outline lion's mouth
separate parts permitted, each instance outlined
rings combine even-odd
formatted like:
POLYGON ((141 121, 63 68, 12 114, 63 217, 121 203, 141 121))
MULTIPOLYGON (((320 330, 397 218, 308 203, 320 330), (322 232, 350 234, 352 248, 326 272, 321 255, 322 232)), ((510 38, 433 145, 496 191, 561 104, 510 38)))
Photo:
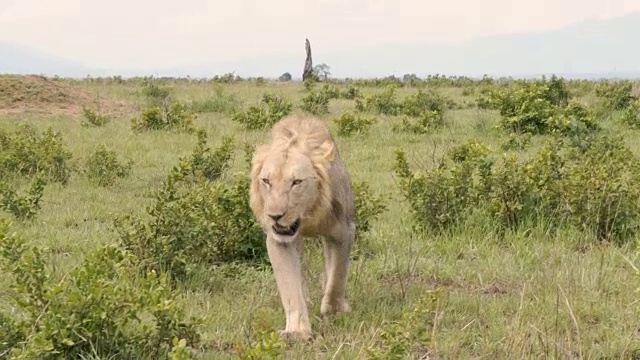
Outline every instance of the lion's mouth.
POLYGON ((279 235, 284 236, 292 236, 296 234, 300 226, 301 221, 299 217, 291 226, 287 227, 283 227, 277 224, 277 223, 272 227, 274 232, 279 235))

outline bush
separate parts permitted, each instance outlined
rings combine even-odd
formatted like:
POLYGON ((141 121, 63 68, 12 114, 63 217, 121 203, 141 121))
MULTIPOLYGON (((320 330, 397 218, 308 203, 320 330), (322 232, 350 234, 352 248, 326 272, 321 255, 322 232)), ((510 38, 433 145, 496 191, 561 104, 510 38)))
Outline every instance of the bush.
POLYGON ((199 181, 195 183, 187 183, 183 181, 190 170, 181 165, 173 168, 164 185, 155 195, 155 203, 147 209, 148 221, 132 216, 124 216, 116 219, 116 228, 119 234, 121 244, 137 256, 143 269, 169 272, 174 279, 185 279, 198 267, 235 262, 242 262, 262 264, 267 259, 263 231, 255 219, 249 207, 249 178, 244 172, 224 182, 199 181))
POLYGON ((625 125, 633 129, 640 129, 640 100, 636 100, 628 106, 624 111, 621 117, 621 122, 625 125))
POLYGON ((333 123, 338 127, 338 134, 342 136, 350 136, 355 133, 364 134, 368 132, 371 126, 377 123, 377 119, 364 117, 358 114, 355 115, 351 112, 344 112, 341 116, 333 119, 333 123))
POLYGON ((186 105, 178 101, 174 101, 160 106, 153 106, 143 110, 140 118, 134 118, 130 121, 133 132, 138 132, 152 130, 175 130, 189 132, 194 131, 194 122, 198 115, 187 110, 186 105))
POLYGON ((302 98, 302 102, 301 109, 312 114, 316 115, 320 115, 329 113, 328 104, 329 106, 330 96, 326 92, 322 91, 318 92, 314 91, 309 91, 307 95, 302 98))
POLYGON ((395 122, 392 126, 392 131, 397 132, 408 132, 418 134, 426 134, 445 125, 443 116, 439 112, 434 110, 434 111, 425 112, 418 116, 417 119, 412 119, 405 115, 399 124, 395 122))
POLYGON ((119 161, 115 152, 115 151, 108 149, 101 143, 86 159, 84 172, 91 183, 95 185, 103 187, 112 185, 120 178, 125 178, 130 175, 133 164, 131 160, 124 164, 119 161))
POLYGON ((341 93, 341 97, 345 99, 352 100, 361 97, 361 93, 359 88, 352 85, 349 85, 345 91, 341 93))
POLYGON ((368 182, 363 181, 353 183, 354 198, 356 213, 355 219, 356 227, 356 242, 366 233, 370 230, 372 222, 376 220, 378 216, 388 209, 385 197, 377 197, 373 195, 368 182))
POLYGON ((623 110, 629 107, 634 101, 638 100, 638 97, 632 94, 633 84, 631 81, 624 80, 626 81, 618 81, 614 82, 608 81, 603 81, 598 84, 595 89, 596 96, 602 100, 605 108, 613 110, 623 110))
POLYGON ((600 134, 592 134, 583 138, 555 137, 528 160, 518 160, 514 153, 505 153, 496 161, 486 146, 472 142, 452 149, 437 167, 425 173, 412 173, 402 151, 397 151, 395 169, 400 179, 399 186, 412 208, 413 216, 419 228, 440 231, 450 228, 465 221, 471 211, 486 211, 490 221, 500 229, 517 227, 527 221, 542 221, 550 226, 559 226, 568 222, 602 240, 625 241, 637 234, 640 218, 640 190, 635 185, 640 179, 640 160, 624 144, 622 139, 600 134))
POLYGON ((0 181, 0 208, 11 214, 16 218, 20 220, 30 219, 34 217, 40 209, 40 201, 43 194, 46 182, 43 178, 39 177, 33 180, 29 189, 25 195, 20 196, 14 188, 2 181, 0 181))
POLYGON ((365 97, 364 102, 360 101, 360 99, 356 99, 356 109, 360 111, 368 111, 386 115, 399 115, 402 105, 396 101, 395 94, 395 86, 389 85, 383 92, 365 97))
POLYGON ((454 105, 451 104, 451 100, 434 91, 427 92, 419 91, 406 97, 403 101, 401 106, 402 108, 401 112, 405 115, 412 117, 419 117, 426 113, 430 113, 435 112, 442 117, 447 108, 454 105))
POLYGON ((70 176, 72 169, 70 162, 72 155, 63 143, 62 138, 59 132, 55 132, 49 127, 39 136, 32 126, 25 124, 12 133, 0 130, 0 178, 6 178, 12 175, 31 177, 42 175, 46 180, 66 185, 70 176))
POLYGON ((82 121, 81 126, 87 126, 91 125, 99 127, 108 124, 110 120, 107 116, 103 115, 99 115, 89 108, 83 107, 83 115, 88 122, 82 121))
POLYGON ((226 94, 221 86, 219 86, 214 89, 215 95, 202 101, 194 101, 190 107, 192 112, 199 113, 212 113, 231 114, 236 113, 241 104, 239 100, 232 94, 226 94))
MULTIPOLYGON (((27 245, 24 239, 8 232, 8 223, 0 223, 0 264, 3 270, 13 277, 11 305, 16 311, 9 322, 0 321, 0 353, 19 359, 50 358, 56 357, 79 358, 90 355, 102 357, 137 358, 142 354, 147 358, 167 357, 174 339, 185 339, 189 345, 196 345, 200 337, 194 328, 199 320, 185 321, 182 309, 177 303, 177 292, 170 287, 165 274, 150 272, 138 277, 137 259, 128 252, 113 246, 106 246, 88 255, 86 259, 61 280, 56 279, 49 273, 40 248, 27 245)), ((7 315, 0 312, 0 319, 8 319, 7 315)))
POLYGON ((237 112, 232 118, 232 120, 241 124, 246 128, 251 130, 258 129, 262 129, 271 126, 281 119, 290 114, 292 108, 292 104, 277 95, 269 93, 265 93, 262 97, 260 105, 252 105, 244 112, 237 112))
POLYGON ((234 137, 224 137, 220 146, 213 152, 207 145, 207 133, 203 130, 199 130, 197 134, 198 140, 196 147, 189 159, 181 159, 180 168, 183 176, 190 175, 194 177, 194 181, 203 180, 213 181, 219 178, 230 166, 230 162, 233 156, 234 144, 234 137))

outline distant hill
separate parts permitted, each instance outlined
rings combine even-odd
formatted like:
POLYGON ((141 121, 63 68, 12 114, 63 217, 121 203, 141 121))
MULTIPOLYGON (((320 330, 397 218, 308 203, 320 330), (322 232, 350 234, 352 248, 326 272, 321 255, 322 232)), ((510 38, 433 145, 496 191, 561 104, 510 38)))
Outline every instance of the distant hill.
MULTIPOLYGON (((331 67, 332 77, 379 77, 391 75, 401 76, 410 72, 422 77, 429 74, 462 75, 478 77, 482 75, 524 77, 554 73, 566 77, 594 78, 605 77, 640 78, 640 48, 635 44, 640 35, 640 12, 603 21, 587 20, 551 31, 535 33, 507 34, 473 39, 456 46, 444 46, 428 44, 417 44, 403 45, 393 44, 336 52, 329 52, 314 47, 314 64, 325 63, 331 67)), ((55 59, 34 50, 0 43, 0 72, 50 74, 77 77, 121 74, 125 76, 137 75, 182 76, 203 77, 232 72, 242 76, 257 76, 276 77, 288 71, 297 79, 301 76, 304 59, 304 48, 293 54, 274 57, 262 56, 229 63, 212 63, 194 67, 138 71, 134 70, 92 69, 61 59, 55 59)))

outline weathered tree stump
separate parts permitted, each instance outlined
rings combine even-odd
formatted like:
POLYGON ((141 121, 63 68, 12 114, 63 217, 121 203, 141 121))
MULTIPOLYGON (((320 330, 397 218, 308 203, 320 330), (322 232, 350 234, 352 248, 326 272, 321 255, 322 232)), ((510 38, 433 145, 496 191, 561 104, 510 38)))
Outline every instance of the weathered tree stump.
POLYGON ((308 79, 313 79, 313 65, 312 60, 311 47, 310 43, 308 39, 305 39, 306 58, 303 73, 303 81, 307 80, 308 79))

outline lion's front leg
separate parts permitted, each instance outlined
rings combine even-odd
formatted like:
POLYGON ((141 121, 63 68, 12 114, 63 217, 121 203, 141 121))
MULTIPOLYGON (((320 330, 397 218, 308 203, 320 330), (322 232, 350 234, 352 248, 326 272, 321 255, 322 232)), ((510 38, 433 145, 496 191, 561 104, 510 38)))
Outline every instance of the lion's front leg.
POLYGON ((335 231, 333 235, 325 238, 324 244, 325 270, 325 275, 326 279, 325 284, 324 294, 321 305, 321 313, 324 315, 329 315, 341 312, 349 312, 350 308, 346 299, 346 290, 347 280, 350 262, 350 254, 355 235, 355 227, 352 223, 350 226, 341 227, 335 231))
POLYGON ((286 318, 286 327, 282 334, 285 337, 298 338, 307 339, 311 337, 311 329, 306 302, 304 298, 300 253, 299 255, 300 245, 296 243, 302 240, 298 238, 295 242, 282 243, 269 237, 267 239, 267 247, 269 258, 271 263, 284 310, 286 318))

